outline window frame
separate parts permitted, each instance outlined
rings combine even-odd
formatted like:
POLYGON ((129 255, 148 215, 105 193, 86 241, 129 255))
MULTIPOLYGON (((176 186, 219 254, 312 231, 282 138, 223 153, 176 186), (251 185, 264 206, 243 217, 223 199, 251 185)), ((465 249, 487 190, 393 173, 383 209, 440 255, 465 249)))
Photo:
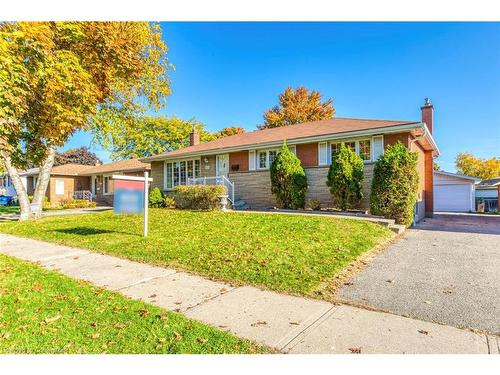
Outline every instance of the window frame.
POLYGON ((64 179, 60 178, 56 178, 55 181, 55 190, 54 188, 55 195, 63 196, 64 195, 65 187, 64 179), (61 185, 62 182, 62 192, 60 191, 61 185))
POLYGON ((103 175, 102 182, 103 180, 103 195, 110 195, 114 194, 114 189, 110 189, 108 186, 107 182, 110 183, 114 180, 112 180, 112 175, 103 175))
POLYGON ((277 157, 279 152, 279 148, 274 148, 270 149, 260 149, 256 150, 256 170, 261 170, 259 171, 265 170, 269 170, 270 168, 270 158, 269 156, 270 152, 275 152, 277 157), (261 161, 260 157, 261 153, 265 153, 265 166, 261 168, 260 161, 261 161))
POLYGON ((165 160, 163 166, 163 183, 164 191, 171 191, 177 186, 186 185, 188 178, 198 178, 201 177, 201 157, 194 158, 188 158, 172 160, 165 160), (184 164, 185 179, 184 184, 182 183, 181 174, 182 169, 180 164, 184 164), (188 162, 192 162, 192 169, 193 175, 194 176, 190 177, 188 173, 188 162), (178 163, 177 174, 177 180, 174 172, 176 169, 177 162, 178 163), (169 188, 169 172, 171 177, 170 179, 171 185, 169 188), (170 171, 169 168, 169 164, 170 166, 170 171))
POLYGON ((353 139, 345 139, 333 140, 328 142, 327 152, 329 153, 328 158, 328 164, 331 164, 333 156, 333 146, 338 144, 345 143, 343 144, 350 143, 354 143, 355 148, 354 151, 357 155, 361 157, 360 152, 360 142, 369 141, 370 152, 369 153, 369 159, 363 159, 363 162, 366 164, 372 163, 376 161, 373 156, 373 152, 374 138, 382 137, 384 136, 374 136, 370 137, 365 137, 353 139))

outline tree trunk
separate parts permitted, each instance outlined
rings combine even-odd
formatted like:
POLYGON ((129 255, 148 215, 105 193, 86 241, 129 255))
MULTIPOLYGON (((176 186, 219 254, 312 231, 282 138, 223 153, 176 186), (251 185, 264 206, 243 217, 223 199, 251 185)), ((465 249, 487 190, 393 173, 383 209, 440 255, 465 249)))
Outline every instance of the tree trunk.
POLYGON ((47 158, 44 161, 42 166, 40 167, 36 187, 32 203, 36 204, 38 208, 33 214, 35 218, 41 217, 42 213, 44 197, 50 180, 50 174, 54 163, 55 155, 55 148, 50 146, 49 151, 47 158))
POLYGON ((13 184, 16 191, 20 206, 20 220, 27 220, 32 216, 30 203, 28 197, 27 191, 22 183, 21 179, 17 170, 12 164, 10 156, 6 151, 0 151, 0 154, 3 160, 13 184))

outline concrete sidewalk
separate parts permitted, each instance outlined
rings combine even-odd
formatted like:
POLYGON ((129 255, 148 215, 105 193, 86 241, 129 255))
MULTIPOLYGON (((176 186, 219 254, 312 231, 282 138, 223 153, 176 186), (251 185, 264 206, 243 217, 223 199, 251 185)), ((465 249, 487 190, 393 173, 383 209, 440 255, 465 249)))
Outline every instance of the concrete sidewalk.
POLYGON ((248 286, 236 287, 171 269, 161 268, 74 248, 0 234, 0 253, 31 261, 38 262, 43 266, 74 278, 82 280, 167 309, 177 311, 189 317, 231 332, 236 335, 267 345, 284 353, 492 353, 499 354, 499 339, 495 336, 489 336, 451 327, 353 307, 275 293, 248 286))

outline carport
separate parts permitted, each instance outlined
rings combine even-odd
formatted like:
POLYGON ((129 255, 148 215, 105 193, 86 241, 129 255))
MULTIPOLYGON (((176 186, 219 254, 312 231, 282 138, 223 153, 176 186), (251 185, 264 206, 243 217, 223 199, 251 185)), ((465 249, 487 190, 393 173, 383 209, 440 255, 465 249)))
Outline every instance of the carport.
POLYGON ((441 171, 434 171, 434 210, 437 212, 475 212, 475 185, 481 180, 474 177, 467 176, 441 171))

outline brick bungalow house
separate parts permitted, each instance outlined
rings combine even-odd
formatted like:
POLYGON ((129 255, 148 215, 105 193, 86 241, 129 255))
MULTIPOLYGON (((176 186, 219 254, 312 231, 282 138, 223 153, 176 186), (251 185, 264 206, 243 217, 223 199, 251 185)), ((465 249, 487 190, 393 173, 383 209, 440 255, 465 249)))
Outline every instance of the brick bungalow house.
MULTIPOLYGON (((75 191, 90 190, 90 182, 88 177, 83 177, 79 174, 90 167, 87 165, 74 164, 73 163, 53 167, 51 171, 49 183, 47 188, 46 195, 50 203, 54 205, 58 203, 62 200, 72 198, 75 191)), ((25 184, 28 195, 33 195, 35 190, 39 172, 39 168, 34 168, 18 173, 25 184)))
MULTIPOLYGON (((79 198, 86 198, 89 196, 81 194, 84 192, 92 192, 92 200, 96 201, 98 205, 113 205, 113 200, 114 182, 111 178, 113 174, 119 174, 137 176, 142 176, 145 170, 149 170, 151 166, 147 163, 143 163, 136 159, 130 159, 94 166, 75 164, 67 164, 53 167, 51 172, 50 179, 46 194, 51 205, 58 204, 62 199, 79 198)), ((39 172, 39 168, 33 168, 19 173, 27 191, 28 195, 33 195, 35 190, 39 172)))
POLYGON ((337 118, 239 134, 200 144, 198 133, 194 129, 191 134, 189 147, 141 159, 142 162, 151 162, 152 187, 157 187, 167 193, 178 185, 187 184, 191 178, 206 178, 207 183, 217 176, 224 176, 234 188, 234 202, 243 201, 252 208, 265 208, 275 206, 275 200, 272 194, 269 168, 284 140, 301 161, 307 175, 309 187, 306 198, 319 200, 323 207, 329 207, 332 202, 326 180, 332 154, 342 142, 352 148, 365 162, 363 191, 365 195, 361 206, 368 209, 374 163, 386 147, 399 141, 418 154, 418 171, 420 179, 416 212, 418 220, 433 213, 433 158, 438 155, 439 151, 432 135, 433 127, 433 107, 427 99, 423 107, 421 121, 404 121, 337 118))
POLYGON ((137 159, 127 159, 91 167, 86 169, 80 173, 80 176, 88 179, 89 188, 93 195, 98 205, 112 205, 114 196, 114 181, 111 179, 113 174, 117 175, 118 174, 134 176, 143 176, 145 171, 150 169, 149 163, 142 162, 137 159))

